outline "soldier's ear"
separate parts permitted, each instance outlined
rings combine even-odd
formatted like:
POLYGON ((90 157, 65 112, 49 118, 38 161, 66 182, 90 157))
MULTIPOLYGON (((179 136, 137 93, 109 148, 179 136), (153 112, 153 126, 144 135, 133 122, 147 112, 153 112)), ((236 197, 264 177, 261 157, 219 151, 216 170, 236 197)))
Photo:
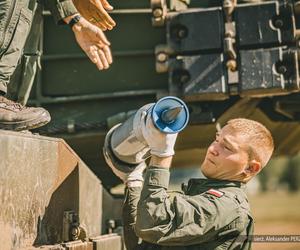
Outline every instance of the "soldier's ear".
POLYGON ((260 172, 261 168, 261 163, 256 160, 252 159, 254 160, 249 161, 248 165, 245 170, 245 172, 246 174, 254 176, 255 175, 260 172))

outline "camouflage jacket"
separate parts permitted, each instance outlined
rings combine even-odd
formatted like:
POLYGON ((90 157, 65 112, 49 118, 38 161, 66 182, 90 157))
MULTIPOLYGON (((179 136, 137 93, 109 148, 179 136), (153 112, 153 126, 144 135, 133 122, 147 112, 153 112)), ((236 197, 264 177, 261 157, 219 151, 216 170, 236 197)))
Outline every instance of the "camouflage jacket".
POLYGON ((50 11, 54 18, 56 23, 61 24, 63 24, 63 19, 74 14, 78 12, 75 7, 72 1, 73 0, 39 0, 39 2, 40 2, 46 6, 50 11))
POLYGON ((0 90, 5 93, 7 93, 7 86, 10 85, 10 98, 17 99, 22 102, 26 102, 25 100, 29 94, 28 86, 31 86, 34 79, 40 55, 40 48, 39 44, 42 27, 42 7, 36 3, 42 3, 47 9, 51 11, 56 23, 60 24, 64 24, 63 19, 78 12, 73 4, 72 0, 0 0, 0 57, 1 61, 0 68, 0 90), (17 68, 17 66, 23 53, 24 59, 17 68), (26 90, 21 92, 20 89, 26 90))
POLYGON ((167 192, 170 174, 168 169, 151 167, 147 169, 144 185, 142 189, 136 187, 127 189, 123 212, 125 242, 128 250, 137 249, 199 249, 203 250, 208 249, 251 249, 251 242, 248 240, 253 231, 253 223, 247 198, 244 191, 245 185, 238 182, 203 179, 191 179, 188 184, 183 188, 183 192, 167 192), (138 244, 138 237, 142 239, 142 243, 138 244))

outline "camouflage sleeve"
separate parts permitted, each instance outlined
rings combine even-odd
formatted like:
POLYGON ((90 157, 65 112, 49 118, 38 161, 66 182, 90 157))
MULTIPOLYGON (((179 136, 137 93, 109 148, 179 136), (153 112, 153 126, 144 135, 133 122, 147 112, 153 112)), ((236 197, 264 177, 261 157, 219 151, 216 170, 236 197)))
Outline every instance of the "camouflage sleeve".
POLYGON ((53 15, 54 19, 57 24, 64 24, 63 19, 74 14, 78 13, 78 12, 72 1, 73 0, 42 0, 42 3, 50 10, 52 15, 53 15))
POLYGON ((138 237, 136 236, 135 229, 137 206, 140 196, 141 191, 141 187, 127 187, 125 191, 125 196, 122 213, 123 222, 124 234, 124 239, 126 247, 127 250, 131 250, 136 249, 138 242, 138 237))
POLYGON ((239 217, 239 206, 230 198, 225 196, 221 198, 214 197, 205 193, 193 196, 190 196, 178 193, 171 197, 166 191, 169 183, 169 170, 165 169, 152 167, 147 170, 141 196, 137 208, 136 229, 136 234, 144 240, 148 242, 161 245, 174 246, 200 244, 211 240, 216 236, 216 232, 222 233, 228 225, 239 217))

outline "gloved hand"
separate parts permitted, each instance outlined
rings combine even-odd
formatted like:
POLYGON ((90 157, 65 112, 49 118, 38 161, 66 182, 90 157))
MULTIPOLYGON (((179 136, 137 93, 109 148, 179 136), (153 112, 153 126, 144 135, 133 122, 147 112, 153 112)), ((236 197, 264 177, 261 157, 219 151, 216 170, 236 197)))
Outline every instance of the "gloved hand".
POLYGON ((112 162, 109 164, 108 164, 111 169, 115 175, 121 179, 126 186, 130 185, 130 183, 140 181, 138 182, 143 182, 143 173, 146 167, 146 163, 144 162, 141 163, 134 168, 132 172, 126 173, 121 171, 117 169, 117 167, 112 164, 112 162))
POLYGON ((176 141, 176 140, 178 133, 172 134, 168 134, 160 132, 158 128, 156 128, 152 121, 152 119, 150 113, 147 114, 145 118, 145 122, 142 126, 142 133, 145 140, 149 146, 151 155, 155 155, 161 157, 166 157, 174 155, 174 148, 176 141))
POLYGON ((103 149, 103 154, 105 158, 106 162, 111 169, 115 175, 121 179, 125 185, 130 186, 141 186, 143 182, 143 174, 145 167, 146 169, 146 164, 144 161, 140 163, 134 167, 130 166, 125 163, 118 160, 113 154, 107 146, 105 145, 103 149))
POLYGON ((72 29, 74 33, 76 40, 79 45, 89 58, 98 68, 100 70, 109 68, 109 66, 112 62, 112 57, 111 52, 109 46, 110 44, 103 32, 103 31, 96 26, 88 22, 85 18, 81 17, 78 23, 75 24, 72 29))
POLYGON ((127 175, 127 178, 124 183, 129 187, 136 186, 140 186, 142 185, 144 180, 143 175, 143 173, 145 169, 147 166, 145 162, 141 162, 132 172, 127 175))
POLYGON ((97 26, 104 31, 108 29, 108 30, 112 30, 113 28, 116 24, 115 22, 110 16, 107 12, 107 10, 111 10, 114 8, 106 1, 108 0, 73 0, 73 2, 76 8, 83 17, 88 21, 97 26))

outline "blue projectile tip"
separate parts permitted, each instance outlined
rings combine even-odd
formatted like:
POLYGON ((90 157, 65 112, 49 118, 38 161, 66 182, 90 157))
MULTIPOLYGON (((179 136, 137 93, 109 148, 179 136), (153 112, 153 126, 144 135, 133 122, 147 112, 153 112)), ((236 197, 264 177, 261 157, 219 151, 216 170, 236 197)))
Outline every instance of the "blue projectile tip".
POLYGON ((151 114, 152 116, 152 120, 154 124, 161 132, 166 133, 177 133, 183 130, 186 126, 189 120, 189 112, 187 107, 185 103, 180 99, 172 96, 168 96, 161 99, 153 106, 151 114))

